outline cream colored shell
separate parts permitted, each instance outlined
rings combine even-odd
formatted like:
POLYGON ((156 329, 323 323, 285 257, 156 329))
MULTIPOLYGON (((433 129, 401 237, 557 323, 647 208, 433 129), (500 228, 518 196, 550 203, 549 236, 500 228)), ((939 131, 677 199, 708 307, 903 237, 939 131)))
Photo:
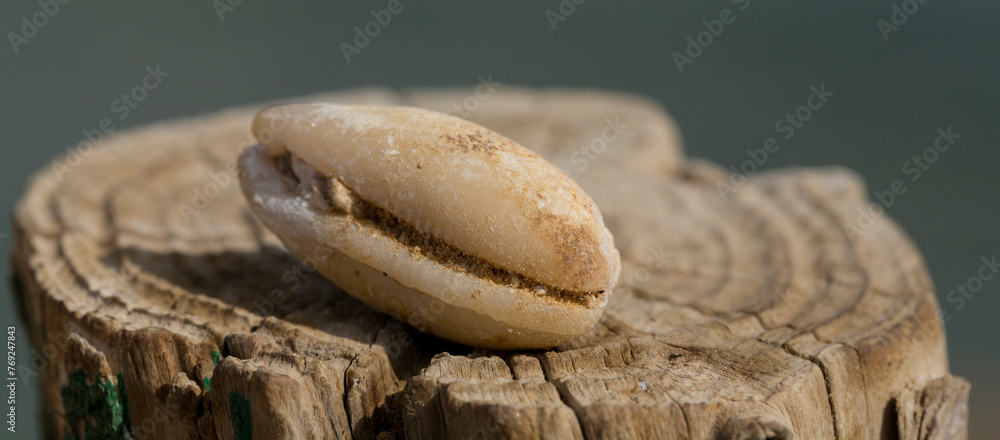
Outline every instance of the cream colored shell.
POLYGON ((589 330, 600 316, 620 271, 619 254, 594 202, 571 179, 543 158, 502 136, 470 122, 431 111, 405 107, 352 107, 324 104, 296 104, 265 109, 254 119, 253 130, 263 147, 250 148, 240 157, 241 184, 254 213, 295 253, 354 296, 421 329, 461 343, 492 348, 542 348, 566 342, 589 330), (365 219, 320 208, 296 187, 295 178, 286 174, 279 162, 288 153, 356 196, 421 231, 508 274, 531 282, 521 283, 480 276, 442 262, 378 229, 365 219))

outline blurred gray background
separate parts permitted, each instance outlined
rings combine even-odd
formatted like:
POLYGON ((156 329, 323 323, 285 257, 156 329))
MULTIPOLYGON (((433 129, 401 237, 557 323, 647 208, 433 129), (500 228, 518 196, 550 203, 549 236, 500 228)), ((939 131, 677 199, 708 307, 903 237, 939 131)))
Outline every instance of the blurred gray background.
MULTIPOLYGON (((390 2, 280 2, 255 0, 101 2, 73 0, 51 15, 36 1, 5 1, 0 7, 0 30, 8 37, 0 47, 0 131, 3 153, 0 163, 0 252, 9 253, 12 242, 9 215, 30 174, 76 143, 103 118, 111 117, 118 129, 264 100, 364 85, 411 86, 475 85, 480 74, 509 85, 590 87, 627 91, 655 98, 672 113, 683 131, 688 155, 738 167, 766 137, 777 136, 775 122, 805 102, 810 86, 824 85, 833 95, 763 167, 840 165, 859 171, 873 190, 886 190, 895 179, 905 179, 909 190, 886 209, 921 248, 935 282, 942 307, 951 317, 946 325, 952 372, 972 381, 971 439, 996 438, 1000 408, 1000 301, 998 276, 962 304, 947 301, 946 293, 976 274, 982 258, 1000 253, 998 190, 1000 83, 1000 3, 985 1, 866 1, 765 3, 757 0, 643 3, 595 2, 546 1, 503 6, 481 1, 436 3, 403 0, 387 26, 347 62, 340 43, 354 44, 355 26, 362 27, 390 2), (933 144, 938 127, 950 127, 962 137, 911 183, 903 166, 933 144), (674 60, 705 27, 702 21, 716 19, 725 8, 736 18, 680 72, 674 60), (170 75, 124 118, 114 100, 141 82, 148 66, 158 66, 170 75), (34 33, 24 23, 39 13, 50 15, 34 33)), ((18 439, 38 437, 36 390, 19 388, 18 439)), ((0 291, 0 325, 19 328, 18 360, 31 360, 24 324, 16 321, 8 283, 0 291)), ((0 272, 5 280, 11 271, 5 263, 0 272)))

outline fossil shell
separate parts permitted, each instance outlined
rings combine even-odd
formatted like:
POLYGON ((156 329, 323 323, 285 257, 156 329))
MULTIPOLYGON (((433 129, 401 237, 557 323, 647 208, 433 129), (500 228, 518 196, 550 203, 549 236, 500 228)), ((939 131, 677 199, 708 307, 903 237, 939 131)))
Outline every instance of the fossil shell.
POLYGON ((420 329, 457 342, 489 348, 540 348, 562 344, 589 330, 598 319, 620 272, 619 255, 595 203, 573 180, 543 158, 497 133, 463 120, 432 111, 406 107, 354 107, 325 104, 295 104, 263 109, 253 121, 253 132, 261 144, 245 151, 240 158, 241 185, 253 211, 290 249, 353 296, 420 329))

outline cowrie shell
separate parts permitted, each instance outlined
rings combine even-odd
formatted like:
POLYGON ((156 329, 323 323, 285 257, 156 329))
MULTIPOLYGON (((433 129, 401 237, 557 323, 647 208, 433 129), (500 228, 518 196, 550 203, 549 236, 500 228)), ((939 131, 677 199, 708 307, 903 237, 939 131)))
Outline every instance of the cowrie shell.
POLYGON ((620 258, 596 204, 570 177, 535 153, 494 132, 470 122, 433 111, 407 107, 347 106, 328 104, 292 104, 264 109, 254 118, 253 131, 260 144, 245 151, 240 158, 240 182, 253 213, 291 250, 351 295, 422 330, 461 343, 494 349, 543 348, 567 342, 593 328, 620 273, 620 258))

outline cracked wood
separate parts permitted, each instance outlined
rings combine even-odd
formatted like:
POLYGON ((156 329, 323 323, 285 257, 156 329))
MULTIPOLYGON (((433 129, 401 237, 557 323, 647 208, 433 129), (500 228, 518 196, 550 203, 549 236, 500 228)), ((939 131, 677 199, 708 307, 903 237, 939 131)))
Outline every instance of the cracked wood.
MULTIPOLYGON (((19 300, 36 347, 53 346, 41 364, 46 432, 51 437, 130 434, 137 438, 341 438, 834 439, 964 439, 969 386, 949 374, 943 330, 929 275, 916 247, 886 216, 852 238, 842 228, 868 200, 859 177, 839 168, 779 170, 755 175, 724 200, 715 185, 730 178, 723 167, 684 158, 676 126, 656 104, 633 96, 592 91, 532 90, 504 86, 472 112, 469 118, 535 150, 571 174, 597 201, 622 253, 623 275, 599 324, 585 336, 551 351, 499 352, 472 349, 420 333, 357 302, 287 252, 253 217, 241 196, 235 176, 236 155, 252 142, 249 121, 260 105, 149 126, 113 136, 68 167, 44 168, 32 180, 15 213, 17 242, 13 260, 21 289, 19 300), (106 393, 98 405, 78 390, 106 393)), ((472 89, 408 90, 361 89, 307 98, 350 104, 407 104, 445 111, 472 89)))

